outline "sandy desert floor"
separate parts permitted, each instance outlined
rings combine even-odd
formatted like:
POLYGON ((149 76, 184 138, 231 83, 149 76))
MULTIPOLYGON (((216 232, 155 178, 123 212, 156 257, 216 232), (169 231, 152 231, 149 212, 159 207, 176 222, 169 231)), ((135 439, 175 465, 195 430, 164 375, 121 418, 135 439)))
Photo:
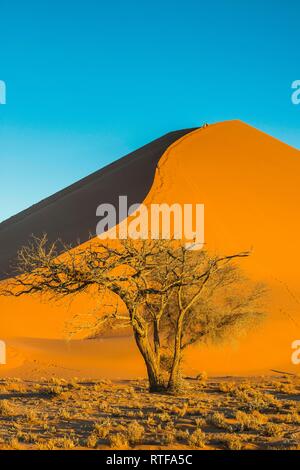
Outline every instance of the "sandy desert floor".
POLYGON ((0 379, 0 449, 35 449, 44 450, 67 449, 197 449, 300 449, 300 377, 287 375, 245 378, 230 377, 207 379, 203 373, 200 377, 185 379, 185 391, 177 396, 148 393, 146 380, 142 379, 124 381, 48 378, 32 381, 12 378, 0 379))

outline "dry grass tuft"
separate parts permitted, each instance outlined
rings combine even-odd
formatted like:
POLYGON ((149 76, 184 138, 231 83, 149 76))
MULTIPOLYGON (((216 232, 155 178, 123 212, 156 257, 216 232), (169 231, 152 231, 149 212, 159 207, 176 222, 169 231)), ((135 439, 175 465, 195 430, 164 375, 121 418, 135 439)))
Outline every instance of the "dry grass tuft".
POLYGON ((237 435, 233 434, 227 434, 229 435, 225 435, 222 439, 222 441, 227 449, 232 450, 242 450, 243 448, 243 441, 241 437, 237 435))
POLYGON ((127 438, 129 442, 131 445, 135 445, 141 442, 143 437, 145 433, 144 427, 137 422, 138 421, 133 421, 128 425, 127 432, 127 438))
POLYGON ((111 448, 124 450, 128 449, 129 445, 126 435, 123 433, 117 433, 113 434, 110 434, 109 437, 109 443, 111 448))
POLYGON ((200 430, 201 429, 196 429, 189 437, 188 442, 191 447, 197 448, 201 448, 205 447, 206 439, 205 433, 200 430))
POLYGON ((6 417, 10 416, 14 416, 15 412, 15 409, 13 405, 11 405, 9 401, 5 399, 4 399, 0 401, 0 416, 6 416, 6 417))

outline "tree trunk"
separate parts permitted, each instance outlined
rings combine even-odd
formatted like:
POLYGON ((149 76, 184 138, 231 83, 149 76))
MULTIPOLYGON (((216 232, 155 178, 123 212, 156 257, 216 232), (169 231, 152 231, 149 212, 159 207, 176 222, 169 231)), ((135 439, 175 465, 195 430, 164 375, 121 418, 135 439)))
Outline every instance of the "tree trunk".
POLYGON ((160 374, 160 369, 157 363, 156 358, 153 352, 149 343, 148 337, 145 334, 144 336, 135 331, 134 334, 136 343, 141 353, 145 363, 147 370, 148 377, 149 383, 149 392, 160 392, 164 390, 164 384, 160 374))
POLYGON ((173 393, 178 391, 180 387, 180 373, 181 351, 181 346, 182 326, 182 322, 179 318, 177 325, 177 329, 175 337, 174 346, 174 350, 172 366, 168 383, 167 390, 173 393))
POLYGON ((153 336, 154 350, 156 358, 156 361, 158 369, 160 369, 161 354, 160 353, 160 346, 159 325, 159 319, 155 319, 154 321, 153 328, 153 336))

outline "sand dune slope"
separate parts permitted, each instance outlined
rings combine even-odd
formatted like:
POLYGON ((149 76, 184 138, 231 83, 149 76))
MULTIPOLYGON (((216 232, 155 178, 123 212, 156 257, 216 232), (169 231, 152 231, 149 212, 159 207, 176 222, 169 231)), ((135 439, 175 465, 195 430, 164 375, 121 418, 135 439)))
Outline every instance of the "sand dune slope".
POLYGON ((101 202, 117 205, 119 195, 127 195, 129 204, 140 203, 144 200, 153 182, 157 164, 164 152, 171 144, 191 130, 185 129, 169 133, 118 160, 34 205, 5 221, 0 224, 0 279, 6 278, 13 274, 11 267, 12 261, 22 245, 27 243, 29 237, 33 234, 37 236, 47 233, 48 239, 54 241, 60 238, 66 243, 74 246, 78 244, 78 239, 82 243, 89 239, 91 234, 95 234, 96 223, 95 219, 96 209, 101 202))

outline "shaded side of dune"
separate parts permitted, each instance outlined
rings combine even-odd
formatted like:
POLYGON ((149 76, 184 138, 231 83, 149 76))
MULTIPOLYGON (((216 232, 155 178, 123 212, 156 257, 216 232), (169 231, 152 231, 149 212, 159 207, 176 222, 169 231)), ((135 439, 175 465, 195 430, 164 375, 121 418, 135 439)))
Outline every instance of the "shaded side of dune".
POLYGON ((128 205, 143 202, 152 185, 158 161, 169 146, 194 129, 185 129, 169 133, 120 159, 100 170, 64 189, 28 209, 23 211, 0 224, 0 279, 4 279, 14 274, 12 266, 17 253, 21 246, 27 243, 32 234, 39 236, 46 232, 50 241, 60 238, 66 243, 75 246, 88 240, 90 236, 95 234, 97 220, 96 215, 96 208, 103 203, 110 203, 117 207, 119 195, 128 195, 128 205))

